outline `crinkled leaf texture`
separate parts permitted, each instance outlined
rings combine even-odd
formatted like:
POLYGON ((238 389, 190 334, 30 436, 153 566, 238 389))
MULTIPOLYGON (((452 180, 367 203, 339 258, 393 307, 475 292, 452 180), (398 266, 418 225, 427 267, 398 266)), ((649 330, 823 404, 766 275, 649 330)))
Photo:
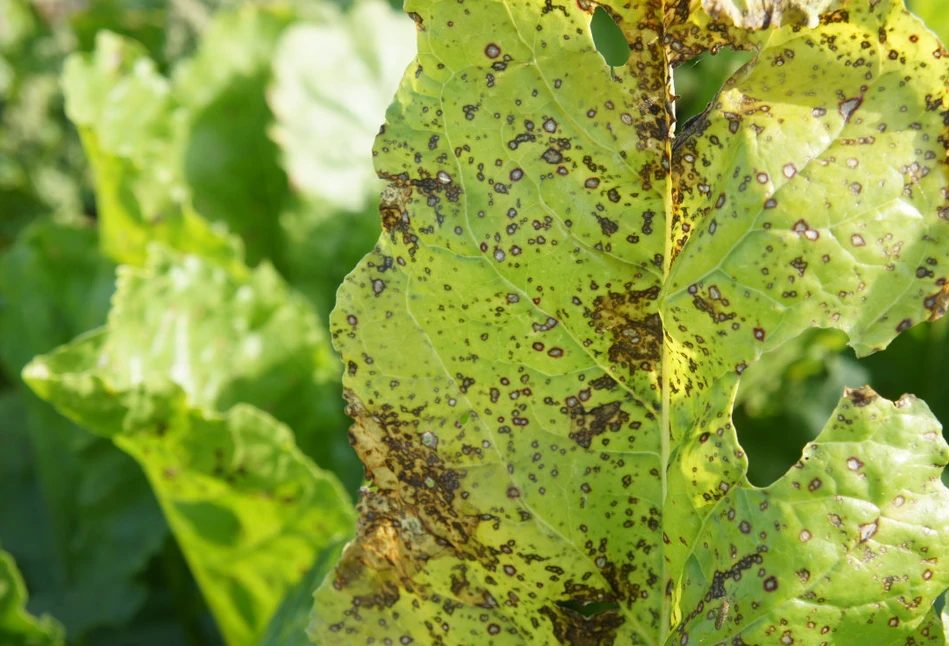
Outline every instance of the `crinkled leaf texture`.
POLYGON ((8 646, 53 646, 63 643, 62 628, 50 617, 35 618, 24 610, 26 600, 26 591, 25 586, 12 558, 8 554, 0 549, 0 642, 8 646))
POLYGON ((277 162, 278 150, 265 131, 271 117, 264 93, 270 77, 270 63, 278 37, 292 18, 292 13, 247 7, 240 10, 219 12, 208 29, 195 56, 177 65, 172 79, 162 76, 142 45, 104 30, 98 34, 94 53, 72 55, 66 62, 63 77, 67 113, 78 129, 94 172, 103 252, 118 262, 142 265, 148 241, 158 240, 184 250, 225 258, 235 255, 224 230, 242 236, 250 262, 277 257, 282 243, 277 217, 288 193, 287 177, 277 162))
POLYGON ((730 415, 740 375, 749 363, 813 326, 842 329, 859 355, 884 348, 902 329, 942 315, 947 298, 946 49, 896 0, 855 0, 820 17, 816 27, 796 20, 758 32, 710 22, 699 3, 635 2, 609 9, 630 41, 630 61, 612 77, 589 37, 592 3, 409 0, 406 7, 419 25, 419 58, 405 76, 375 147, 377 170, 390 181, 381 206, 384 235, 340 290, 331 329, 344 361, 355 443, 375 486, 364 495, 357 538, 318 593, 310 637, 323 644, 905 644, 941 638, 931 601, 948 586, 949 494, 938 480, 949 451, 927 406, 910 396, 889 403, 868 389, 847 390, 823 431, 789 472, 767 489, 751 487, 730 415), (729 80, 708 110, 671 137, 670 68, 693 52, 724 44, 755 49, 756 57, 729 80))
POLYGON ((364 209, 373 193, 378 193, 377 180, 368 161, 381 116, 414 52, 415 38, 411 20, 381 0, 362 0, 346 13, 327 5, 325 20, 299 23, 286 30, 276 51, 273 65, 275 80, 269 99, 277 120, 273 135, 283 152, 288 173, 295 187, 305 195, 329 206, 354 211, 364 209))
POLYGON ((228 644, 257 644, 282 598, 307 573, 323 549, 351 534, 353 508, 337 479, 317 467, 297 449, 290 429, 260 408, 293 411, 285 402, 295 396, 305 400, 328 352, 311 309, 300 296, 291 293, 267 263, 251 272, 154 245, 143 268, 120 266, 116 293, 107 325, 31 362, 23 372, 29 385, 63 414, 100 436, 109 438, 141 464, 228 644))

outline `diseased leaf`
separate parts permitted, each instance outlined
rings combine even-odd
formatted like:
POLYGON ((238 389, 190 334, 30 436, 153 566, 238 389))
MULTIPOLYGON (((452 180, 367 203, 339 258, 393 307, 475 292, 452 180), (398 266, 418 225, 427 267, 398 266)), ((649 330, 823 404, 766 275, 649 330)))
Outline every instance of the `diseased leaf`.
POLYGON ((698 2, 693 0, 674 0, 669 4, 692 5, 692 13, 704 13, 716 22, 729 22, 739 27, 750 29, 762 29, 771 26, 798 25, 817 26, 821 15, 846 4, 846 0, 704 0, 698 2))
POLYGON ((913 633, 911 637, 907 639, 907 643, 923 646, 928 644, 942 646, 946 645, 946 638, 942 617, 932 608, 924 620, 913 633))
POLYGON ((101 437, 107 437, 141 464, 228 644, 257 643, 284 594, 302 578, 323 548, 351 532, 352 508, 336 478, 314 466, 296 447, 291 430, 266 413, 243 402, 250 401, 292 417, 302 410, 290 393, 309 403, 305 394, 324 370, 334 373, 328 352, 311 311, 283 285, 270 266, 241 271, 155 246, 144 269, 122 266, 108 325, 28 364, 23 376, 33 389, 67 416, 101 437))
POLYGON ((949 585, 943 536, 949 528, 949 493, 938 480, 949 451, 927 406, 910 396, 891 404, 868 389, 848 390, 818 438, 806 447, 799 464, 766 489, 752 488, 730 416, 741 373, 762 355, 816 326, 844 330, 858 356, 882 349, 900 332, 945 311, 947 246, 946 49, 896 0, 854 0, 807 29, 798 19, 756 33, 712 23, 697 4, 636 3, 610 11, 630 42, 630 60, 612 79, 589 34, 592 5, 494 2, 448 3, 419 0, 406 4, 420 29, 418 60, 407 72, 375 147, 377 171, 390 182, 381 207, 384 236, 341 288, 331 329, 344 361, 355 445, 374 484, 363 496, 357 538, 318 594, 310 635, 317 643, 528 644, 902 644, 923 635, 933 599, 949 585), (730 79, 708 110, 670 137, 674 116, 667 90, 671 67, 709 46, 755 48, 757 57, 730 79))
POLYGON ((63 643, 61 626, 49 617, 36 618, 25 612, 26 591, 21 577, 11 557, 0 549, 0 638, 3 644, 10 646, 50 646, 63 643))
POLYGON ((414 51, 414 30, 410 20, 381 0, 362 0, 346 13, 327 7, 325 20, 298 23, 285 32, 276 51, 274 62, 274 84, 270 93, 270 102, 277 120, 273 135, 282 148, 288 173, 295 187, 306 196, 330 207, 357 211, 365 208, 371 194, 382 189, 368 162, 373 139, 378 131, 379 121, 414 51))

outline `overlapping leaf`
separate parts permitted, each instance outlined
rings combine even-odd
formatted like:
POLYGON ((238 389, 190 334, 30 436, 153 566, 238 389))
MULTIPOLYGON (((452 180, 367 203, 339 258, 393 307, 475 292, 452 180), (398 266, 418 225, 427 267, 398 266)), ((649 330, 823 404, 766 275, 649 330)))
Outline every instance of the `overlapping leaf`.
POLYGON ((251 402, 289 418, 307 408, 307 394, 326 372, 336 372, 310 306, 290 292, 268 264, 252 272, 155 247, 145 268, 123 267, 107 326, 31 363, 23 374, 35 391, 80 425, 111 440, 137 460, 143 468, 228 643, 256 643, 284 594, 302 578, 323 548, 350 533, 352 510, 344 492, 335 477, 318 469, 296 448, 291 430, 266 413, 243 402, 251 402))
POLYGON ((341 555, 346 541, 342 540, 326 547, 320 554, 315 564, 302 580, 286 596, 282 604, 274 614, 266 631, 260 642, 260 646, 306 646, 309 642, 306 630, 312 609, 313 593, 331 571, 341 555))
POLYGON ((340 291, 332 332, 345 361, 356 445, 376 487, 364 496, 357 540, 318 595, 311 635, 319 643, 391 643, 894 644, 936 635, 931 602, 949 583, 945 567, 949 493, 938 480, 949 451, 926 405, 908 396, 894 405, 867 389, 849 390, 797 466, 767 489, 751 488, 730 416, 740 374, 758 357, 814 326, 842 329, 859 355, 884 348, 900 331, 943 314, 947 297, 946 49, 897 1, 854 2, 822 16, 750 33, 731 24, 714 29, 698 3, 681 3, 682 15, 655 1, 610 10, 630 41, 631 60, 612 78, 589 38, 590 6, 500 2, 450 3, 421 0, 407 4, 420 29, 418 60, 407 73, 376 144, 377 170, 390 181, 381 209, 385 235, 340 291), (757 49, 756 59, 729 81, 707 111, 670 140, 669 68, 697 50, 727 44, 757 49))
MULTIPOLYGON (((141 609, 147 595, 141 573, 166 539, 168 531, 146 481, 133 461, 102 439, 91 437, 18 385, 0 397, 0 439, 4 447, 0 468, 0 536, 6 549, 16 556, 31 587, 32 606, 55 616, 74 638, 82 638, 105 625, 120 625, 141 609)), ((114 281, 112 264, 97 255, 96 231, 86 223, 40 220, 23 230, 14 245, 0 257, 0 370, 14 380, 32 355, 50 350, 104 321, 114 281)))
POLYGON ((218 228, 208 224, 204 217, 243 237, 251 262, 277 256, 281 243, 277 217, 287 190, 286 176, 276 163, 277 148, 265 135, 269 116, 264 90, 269 78, 269 59, 279 33, 288 22, 288 16, 268 11, 251 10, 221 13, 195 57, 178 65, 173 82, 160 75, 140 44, 101 31, 93 55, 74 55, 67 63, 64 79, 69 117, 76 123, 95 171, 104 252, 117 261, 142 264, 148 240, 160 240, 183 250, 224 257, 234 255, 231 244, 218 228))

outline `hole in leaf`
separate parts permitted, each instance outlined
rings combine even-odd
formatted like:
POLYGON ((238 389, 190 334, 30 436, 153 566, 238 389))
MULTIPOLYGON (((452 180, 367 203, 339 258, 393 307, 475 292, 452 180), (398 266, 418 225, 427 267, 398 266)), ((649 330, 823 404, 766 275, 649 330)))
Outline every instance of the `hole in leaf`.
POLYGON ((556 605, 561 608, 574 612, 585 618, 590 618, 605 612, 619 609, 619 605, 615 603, 599 602, 584 602, 574 599, 563 601, 557 601, 556 605))
POLYGON ((679 96, 676 102, 676 118, 679 125, 678 130, 690 119, 701 113, 714 98, 729 77, 742 66, 753 58, 754 53, 723 48, 715 55, 707 52, 681 65, 674 70, 675 93, 679 96))
POLYGON ((949 379, 949 316, 934 323, 918 325, 904 332, 894 340, 886 350, 861 359, 861 364, 866 366, 872 374, 872 386, 880 394, 891 400, 895 400, 905 393, 910 393, 925 401, 935 416, 944 425, 944 433, 949 433, 949 399, 945 394, 949 379))
POLYGON ((847 344, 847 334, 836 330, 812 329, 769 352, 742 373, 733 418, 740 443, 748 458, 749 465, 748 478, 753 485, 761 487, 768 486, 785 474, 800 458, 805 444, 816 438, 830 417, 846 387, 856 388, 873 383, 872 376, 864 361, 859 362, 847 344))
POLYGON ((622 30, 606 10, 599 6, 595 9, 591 24, 591 32, 595 47, 604 59, 607 65, 612 68, 624 66, 629 57, 629 45, 622 30))
MULTIPOLYGON (((782 476, 800 457, 804 445, 815 438, 830 417, 845 387, 853 388, 868 385, 884 398, 894 402, 907 392, 926 402, 949 436, 949 399, 945 395, 949 374, 949 316, 934 323, 915 326, 898 336, 886 350, 857 360, 852 350, 846 346, 847 338, 843 332, 819 329, 811 330, 767 354, 743 372, 733 416, 739 440, 749 459, 749 479, 755 486, 767 486, 782 476)), ((949 469, 943 472, 943 481, 949 485, 949 469)))

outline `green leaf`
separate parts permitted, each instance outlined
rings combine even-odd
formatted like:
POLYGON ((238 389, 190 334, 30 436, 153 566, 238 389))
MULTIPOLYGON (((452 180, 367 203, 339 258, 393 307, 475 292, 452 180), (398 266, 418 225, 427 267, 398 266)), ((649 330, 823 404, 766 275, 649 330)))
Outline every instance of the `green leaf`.
POLYGON ((289 592, 271 620, 266 632, 260 642, 260 646, 306 646, 309 642, 306 631, 312 609, 314 592, 330 572, 342 553, 346 541, 342 540, 327 546, 320 554, 315 564, 303 579, 289 592))
POLYGON ((12 558, 8 554, 0 549, 0 639, 5 644, 11 646, 41 646, 63 644, 62 629, 52 618, 44 616, 38 619, 25 612, 26 594, 25 586, 12 558))
POLYGON ((415 50, 413 23, 380 0, 361 0, 346 14, 327 6, 324 20, 297 23, 283 34, 274 58, 274 83, 270 93, 270 102, 277 120, 273 133, 283 152, 288 173, 295 188, 305 196, 329 207, 357 211, 365 208, 370 197, 381 189, 369 162, 372 142, 391 96, 415 50))
POLYGON ((116 387, 125 388, 141 385, 158 388, 170 378, 187 392, 192 406, 224 412, 240 401, 258 407, 294 429, 298 445, 324 467, 336 470, 353 490, 358 484, 358 469, 353 469, 356 460, 343 432, 337 383, 342 369, 309 302, 291 290, 268 263, 252 271, 241 265, 229 269, 193 256, 183 256, 155 246, 142 269, 126 266, 120 270, 118 291, 109 319, 109 345, 100 367, 116 387))
POLYGON ((148 241, 160 241, 181 250, 226 260, 241 255, 226 232, 238 234, 246 245, 248 259, 254 264, 262 258, 278 258, 282 247, 278 217, 289 190, 286 177, 277 163, 277 149, 265 131, 271 119, 264 92, 270 76, 269 62, 278 36, 290 17, 279 12, 248 8, 235 12, 219 12, 194 58, 180 62, 171 81, 160 74, 142 46, 107 32, 100 32, 94 54, 75 54, 68 59, 63 79, 69 116, 78 127, 95 172, 103 251, 116 261, 141 265, 148 241))
POLYGON ((859 356, 884 348, 900 332, 945 311, 947 277, 946 51, 899 2, 854 3, 815 22, 806 12, 759 33, 732 27, 704 30, 711 19, 691 2, 664 13, 657 3, 635 3, 614 15, 630 43, 630 60, 612 77, 590 37, 591 6, 486 2, 475 5, 417 0, 407 4, 419 27, 419 57, 404 78, 375 147, 377 171, 390 181, 381 206, 385 234, 340 290, 331 330, 348 370, 344 378, 355 424, 351 432, 374 486, 364 494, 356 540, 318 593, 310 635, 317 643, 591 643, 656 644, 781 643, 902 644, 919 632, 935 597, 949 585, 943 534, 949 529, 949 493, 938 480, 949 451, 927 406, 910 396, 891 404, 868 389, 848 390, 798 464, 768 488, 751 487, 731 416, 740 374, 761 356, 815 326, 843 330, 859 356), (671 67, 708 46, 754 47, 757 57, 728 81, 712 105, 672 139, 671 67))
POLYGON ((211 227, 195 213, 190 203, 183 177, 182 162, 186 123, 181 112, 175 112, 168 82, 159 75, 141 46, 106 32, 101 32, 94 55, 73 55, 67 61, 63 78, 67 112, 80 131, 86 151, 95 172, 101 246, 104 254, 117 262, 140 264, 144 262, 146 244, 151 240, 159 240, 185 251, 193 251, 225 260, 238 254, 227 234, 211 227))
POLYGON ((173 75, 176 98, 189 112, 187 142, 183 152, 185 177, 193 195, 196 210, 210 220, 224 222, 246 242, 248 262, 255 265, 260 258, 268 258, 279 265, 282 242, 278 216, 289 194, 288 179, 278 162, 279 150, 266 132, 273 119, 266 101, 266 91, 271 79, 271 66, 280 35, 295 15, 289 11, 260 9, 250 6, 239 10, 218 12, 204 34, 196 57, 180 63, 173 75))
POLYGON ((21 233, 12 247, 0 256, 0 366, 11 376, 16 375, 33 356, 49 350, 82 332, 103 324, 113 289, 113 264, 97 255, 97 231, 86 222, 42 220, 36 222, 21 233))
MULTIPOLYGON (((18 560, 31 587, 33 607, 52 614, 63 623, 72 638, 82 638, 102 625, 118 625, 130 619, 141 608, 147 594, 140 575, 167 537, 167 529, 149 487, 136 464, 107 441, 91 437, 18 385, 0 396, 0 442, 5 448, 0 463, 0 541, 18 560)), ((33 357, 104 321, 114 283, 112 264, 98 256, 96 230, 79 221, 39 220, 22 231, 15 244, 0 257, 0 368, 13 377, 33 357)))
MULTIPOLYGON (((314 466, 296 447, 291 430, 247 401, 299 423, 318 421, 320 402, 311 400, 320 380, 336 376, 336 367, 308 304, 288 290, 269 265, 239 270, 154 246, 144 268, 122 267, 107 326, 29 364, 23 374, 30 386, 65 415, 100 436, 109 438, 141 464, 228 644, 257 643, 282 597, 302 578, 324 547, 347 536, 352 524, 351 505, 336 478, 314 466)), ((329 446, 334 441, 325 435, 320 439, 329 446)))

